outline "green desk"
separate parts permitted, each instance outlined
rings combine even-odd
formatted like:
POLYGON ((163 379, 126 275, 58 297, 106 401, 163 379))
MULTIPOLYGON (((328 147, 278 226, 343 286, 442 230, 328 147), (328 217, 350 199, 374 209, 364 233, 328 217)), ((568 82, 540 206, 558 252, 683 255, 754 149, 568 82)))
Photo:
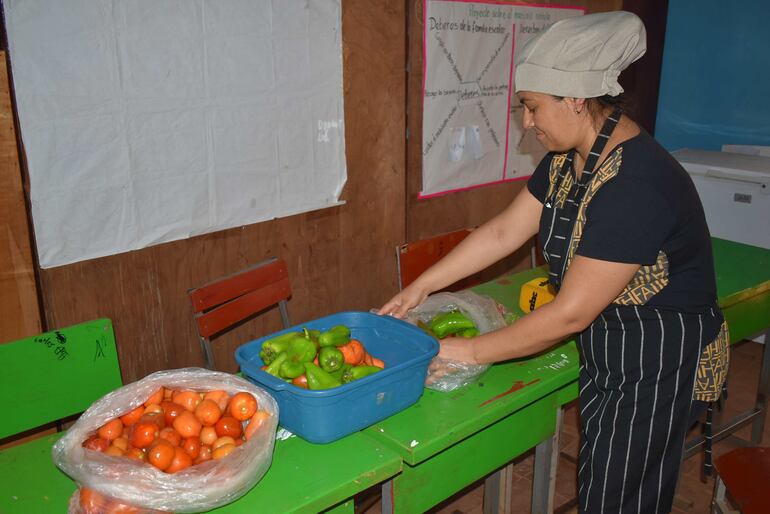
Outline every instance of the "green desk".
MULTIPOLYGON (((273 512, 278 513, 316 513, 324 511, 339 513, 353 513, 353 495, 383 481, 399 472, 402 466, 400 457, 376 444, 360 432, 326 445, 314 445, 296 436, 276 443, 271 467, 257 485, 240 499, 212 512, 231 513, 273 512)), ((29 513, 66 512, 67 501, 76 488, 75 484, 51 462, 51 447, 58 438, 57 434, 44 437, 27 444, 0 451, 0 513, 29 513)))

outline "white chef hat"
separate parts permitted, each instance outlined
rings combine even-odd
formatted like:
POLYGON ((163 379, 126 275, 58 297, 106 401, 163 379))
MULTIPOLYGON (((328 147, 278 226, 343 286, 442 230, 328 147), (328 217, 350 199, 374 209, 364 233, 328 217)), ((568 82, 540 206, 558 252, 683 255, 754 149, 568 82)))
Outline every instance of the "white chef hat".
POLYGON ((633 13, 622 11, 615 11, 574 17, 558 21, 530 39, 515 56, 515 91, 529 91, 545 93, 563 97, 590 98, 606 95, 616 96, 624 91, 618 82, 619 73, 643 55, 646 50, 646 32, 642 21, 633 13))

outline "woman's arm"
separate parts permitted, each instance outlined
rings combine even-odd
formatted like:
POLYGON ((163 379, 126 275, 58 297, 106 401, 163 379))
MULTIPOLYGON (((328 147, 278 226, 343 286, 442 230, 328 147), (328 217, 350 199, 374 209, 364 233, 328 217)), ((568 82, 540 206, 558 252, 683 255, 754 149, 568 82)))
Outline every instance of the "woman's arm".
POLYGON ((472 363, 488 363, 526 356, 539 352, 588 327, 611 302, 620 294, 636 273, 641 265, 603 261, 576 255, 570 266, 559 292, 553 301, 528 314, 508 327, 471 339, 452 338, 442 341, 439 357, 472 363))
POLYGON ((417 306, 431 293, 483 269, 512 253, 519 248, 537 232, 542 205, 525 187, 517 195, 512 203, 502 212, 472 232, 448 254, 418 277, 415 281, 390 300, 379 310, 379 314, 390 314, 397 317, 403 317, 407 311, 417 306))

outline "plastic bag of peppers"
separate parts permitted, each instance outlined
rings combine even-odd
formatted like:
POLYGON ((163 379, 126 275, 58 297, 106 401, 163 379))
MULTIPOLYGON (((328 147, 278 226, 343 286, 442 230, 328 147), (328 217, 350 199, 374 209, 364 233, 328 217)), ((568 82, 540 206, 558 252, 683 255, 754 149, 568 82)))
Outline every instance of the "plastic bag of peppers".
POLYGON ((384 368, 384 362, 368 353, 362 342, 351 337, 350 329, 344 325, 337 325, 325 331, 304 329, 300 331, 290 332, 268 339, 263 342, 259 356, 264 364, 262 369, 268 373, 300 387, 315 390, 334 388, 377 372, 384 368))
MULTIPOLYGON (((439 340, 450 336, 468 338, 468 344, 473 344, 473 337, 502 328, 512 321, 512 314, 492 298, 469 291, 462 291, 453 293, 447 292, 431 295, 420 305, 408 313, 406 321, 418 326, 439 340)), ((474 365, 434 357, 429 366, 426 381, 426 387, 439 391, 448 392, 473 382, 489 368, 490 364, 474 365)))

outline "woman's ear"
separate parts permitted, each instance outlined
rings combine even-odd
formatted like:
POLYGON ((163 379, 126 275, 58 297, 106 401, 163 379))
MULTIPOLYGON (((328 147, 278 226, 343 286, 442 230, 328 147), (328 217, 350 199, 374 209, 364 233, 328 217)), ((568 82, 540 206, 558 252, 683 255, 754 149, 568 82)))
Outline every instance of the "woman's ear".
POLYGON ((576 98, 568 97, 564 99, 567 101, 570 108, 575 114, 579 114, 583 113, 586 107, 586 99, 582 98, 576 98))

